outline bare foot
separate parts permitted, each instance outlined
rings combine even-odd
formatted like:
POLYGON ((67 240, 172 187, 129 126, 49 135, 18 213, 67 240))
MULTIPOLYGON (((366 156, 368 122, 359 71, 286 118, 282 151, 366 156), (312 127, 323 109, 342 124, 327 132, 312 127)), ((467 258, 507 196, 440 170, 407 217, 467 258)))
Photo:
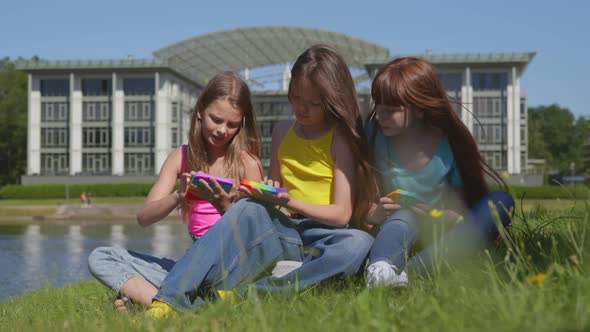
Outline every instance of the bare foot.
POLYGON ((128 313, 129 312, 124 300, 119 298, 114 301, 115 308, 119 311, 126 313, 128 313))

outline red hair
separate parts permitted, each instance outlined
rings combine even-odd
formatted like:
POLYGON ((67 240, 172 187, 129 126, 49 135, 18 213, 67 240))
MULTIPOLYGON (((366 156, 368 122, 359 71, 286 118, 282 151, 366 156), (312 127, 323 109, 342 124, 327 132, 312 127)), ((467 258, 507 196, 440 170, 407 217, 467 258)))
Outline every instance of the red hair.
MULTIPOLYGON (((402 106, 423 111, 423 123, 428 127, 440 129, 448 138, 460 174, 463 180, 464 200, 470 208, 488 193, 489 189, 485 179, 486 174, 500 184, 506 185, 498 174, 484 161, 479 152, 478 147, 471 133, 463 123, 456 112, 452 108, 450 100, 443 87, 433 66, 424 59, 417 57, 404 57, 393 60, 380 69, 372 83, 371 96, 376 105, 402 106)), ((374 111, 370 114, 369 119, 374 119, 374 111)), ((378 128, 376 123, 373 128, 378 128)))

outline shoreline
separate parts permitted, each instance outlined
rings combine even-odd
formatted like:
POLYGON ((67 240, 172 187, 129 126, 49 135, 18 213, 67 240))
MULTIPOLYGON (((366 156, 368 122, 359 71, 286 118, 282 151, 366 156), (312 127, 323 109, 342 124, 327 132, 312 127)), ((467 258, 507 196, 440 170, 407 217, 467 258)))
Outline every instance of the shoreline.
MULTIPOLYGON (((106 223, 111 224, 137 224, 136 212, 141 208, 142 204, 132 203, 110 203, 108 204, 97 204, 87 207, 76 205, 68 205, 62 204, 57 206, 53 205, 46 205, 46 209, 55 209, 54 214, 44 214, 35 215, 34 208, 24 206, 5 208, 12 210, 22 210, 27 209, 30 215, 18 215, 0 216, 0 225, 41 223, 44 224, 102 224, 106 223)), ((178 222, 182 222, 182 217, 177 211, 173 211, 162 221, 178 222)))

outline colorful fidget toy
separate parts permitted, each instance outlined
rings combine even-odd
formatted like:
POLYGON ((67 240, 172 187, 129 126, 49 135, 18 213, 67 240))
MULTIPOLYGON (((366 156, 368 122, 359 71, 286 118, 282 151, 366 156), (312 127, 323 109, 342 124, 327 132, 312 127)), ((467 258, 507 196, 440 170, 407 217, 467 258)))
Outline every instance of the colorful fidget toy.
POLYGON ((202 190, 206 190, 206 187, 198 180, 202 179, 206 181, 212 189, 215 186, 211 179, 215 179, 224 190, 228 192, 232 189, 233 185, 233 179, 224 178, 212 175, 207 174, 203 172, 197 172, 192 179, 191 184, 189 187, 189 190, 193 189, 202 190))
POLYGON ((265 194, 274 195, 283 192, 287 192, 286 188, 279 188, 268 185, 262 183, 249 180, 245 179, 240 180, 240 185, 242 185, 250 189, 253 189, 254 187, 258 188, 265 194))
POLYGON ((396 189, 385 196, 395 201, 395 203, 405 207, 411 206, 417 203, 428 203, 424 198, 417 194, 412 192, 400 189, 396 189))

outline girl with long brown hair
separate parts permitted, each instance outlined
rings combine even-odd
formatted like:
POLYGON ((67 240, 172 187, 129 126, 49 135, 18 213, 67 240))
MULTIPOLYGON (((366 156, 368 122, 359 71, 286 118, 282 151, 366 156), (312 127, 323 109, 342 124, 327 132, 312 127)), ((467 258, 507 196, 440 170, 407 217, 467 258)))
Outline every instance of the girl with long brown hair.
MULTIPOLYGON (((137 214, 138 223, 145 227, 160 221, 171 213, 176 208, 180 207, 190 235, 195 242, 212 227, 238 196, 237 185, 242 177, 261 181, 263 176, 259 158, 259 141, 249 89, 245 82, 232 72, 222 72, 211 79, 201 93, 192 114, 188 143, 179 147, 170 153, 162 166, 157 180, 146 198, 144 205, 137 214), (198 170, 212 175, 234 179, 234 188, 227 192, 214 180, 212 187, 203 182, 204 187, 193 196, 186 195, 188 183, 198 170), (178 180, 180 180, 180 189, 174 190, 178 180)), ((115 305, 120 311, 129 308, 129 300, 146 305, 150 304, 165 276, 175 263, 172 259, 157 257, 120 248, 110 247, 99 247, 90 254, 88 261, 90 272, 100 281, 117 292, 120 298, 115 301, 115 305)))
POLYGON ((376 225, 376 239, 369 256, 370 264, 367 270, 367 285, 407 286, 408 282, 406 270, 421 273, 430 271, 435 258, 434 252, 445 253, 445 259, 456 258, 472 251, 498 235, 495 219, 496 215, 504 226, 510 223, 509 212, 513 209, 514 203, 510 195, 503 191, 490 192, 485 178, 494 179, 503 184, 501 178, 483 160, 473 137, 454 110, 434 68, 424 59, 416 57, 406 57, 393 60, 380 69, 373 81, 371 93, 375 106, 368 119, 366 132, 374 151, 374 162, 379 174, 379 185, 382 197, 373 205, 368 214, 367 222, 376 225), (442 238, 407 261, 408 252, 417 236, 419 226, 434 223, 457 222, 442 238), (391 195, 386 195, 395 190, 399 191, 391 195))

